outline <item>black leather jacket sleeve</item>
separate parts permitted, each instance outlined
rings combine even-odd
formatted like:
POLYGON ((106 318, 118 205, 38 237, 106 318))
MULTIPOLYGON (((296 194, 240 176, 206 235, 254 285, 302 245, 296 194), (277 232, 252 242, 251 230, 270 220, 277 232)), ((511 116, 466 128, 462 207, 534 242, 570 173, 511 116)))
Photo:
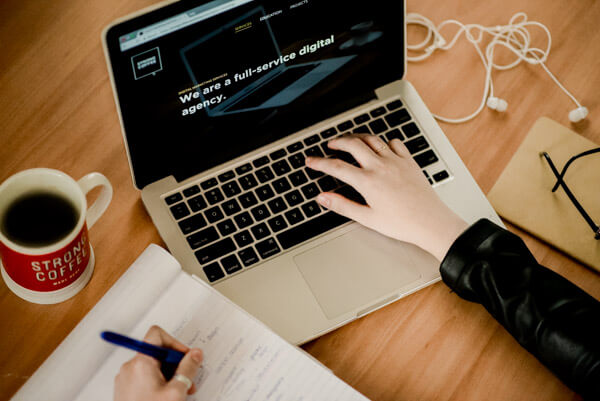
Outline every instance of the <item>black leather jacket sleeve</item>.
POLYGON ((554 272, 538 264, 521 239, 517 236, 483 218, 467 229, 453 244, 442 262, 440 269, 443 281, 462 298, 482 304, 497 321, 525 348, 536 357, 566 384, 587 399, 600 400, 600 303, 578 287, 554 272))

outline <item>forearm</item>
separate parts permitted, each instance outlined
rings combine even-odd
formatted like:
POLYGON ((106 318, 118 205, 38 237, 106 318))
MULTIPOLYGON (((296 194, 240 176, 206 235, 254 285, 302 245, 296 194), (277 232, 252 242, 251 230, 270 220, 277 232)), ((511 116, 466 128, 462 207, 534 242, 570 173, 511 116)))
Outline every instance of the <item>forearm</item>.
POLYGON ((600 400, 600 303, 573 284, 550 270, 538 264, 520 238, 486 220, 480 220, 459 236, 450 248, 440 267, 442 278, 447 285, 463 298, 483 305, 515 338, 520 344, 533 354, 569 386, 586 397, 600 400))

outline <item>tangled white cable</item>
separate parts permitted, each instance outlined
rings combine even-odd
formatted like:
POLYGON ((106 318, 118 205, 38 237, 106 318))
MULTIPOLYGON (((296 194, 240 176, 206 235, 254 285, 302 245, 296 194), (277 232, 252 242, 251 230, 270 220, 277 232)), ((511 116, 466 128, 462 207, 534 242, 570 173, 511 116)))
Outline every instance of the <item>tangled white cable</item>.
POLYGON ((483 97, 479 107, 471 114, 462 118, 448 118, 433 114, 438 120, 450 123, 462 123, 470 120, 477 116, 486 105, 491 109, 503 113, 509 105, 505 100, 495 96, 492 80, 492 70, 507 70, 515 67, 523 61, 533 65, 541 65, 551 78, 567 95, 578 107, 569 113, 569 118, 574 124, 586 118, 588 114, 588 109, 580 104, 577 100, 557 79, 550 71, 545 64, 549 55, 552 41, 550 32, 545 25, 535 21, 528 21, 526 13, 521 12, 513 15, 507 25, 488 27, 477 24, 469 24, 465 25, 455 20, 446 20, 436 27, 428 18, 416 13, 407 13, 407 24, 419 25, 427 28, 427 35, 422 42, 406 46, 409 50, 423 53, 419 55, 406 57, 409 62, 418 62, 426 59, 437 50, 450 50, 456 43, 463 32, 467 40, 473 44, 485 68, 485 83, 483 97), (540 27, 547 36, 547 44, 545 49, 532 47, 529 27, 540 27), (498 64, 494 62, 494 53, 496 46, 502 46, 510 51, 516 56, 515 60, 506 64, 498 64), (459 28, 450 41, 446 40, 440 32, 446 25, 455 25, 459 28), (481 47, 485 34, 491 35, 491 39, 483 51, 481 47))

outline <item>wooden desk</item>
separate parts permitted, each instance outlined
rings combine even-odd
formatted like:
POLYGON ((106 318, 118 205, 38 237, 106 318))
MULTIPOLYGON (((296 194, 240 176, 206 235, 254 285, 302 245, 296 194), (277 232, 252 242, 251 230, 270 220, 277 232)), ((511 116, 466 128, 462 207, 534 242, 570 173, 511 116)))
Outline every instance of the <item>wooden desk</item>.
MULTIPOLYGON (((62 304, 47 306, 31 304, 21 300, 0 283, 0 399, 9 399, 150 242, 162 243, 141 202, 139 192, 133 188, 100 42, 101 29, 111 20, 154 3, 150 0, 27 1, 3 0, 0 6, 0 182, 20 170, 42 166, 60 169, 77 178, 91 171, 102 171, 116 188, 112 205, 90 233, 97 260, 93 279, 78 296, 62 304)), ((304 346, 306 350, 330 367, 336 374, 373 400, 565 400, 580 399, 513 340, 480 306, 461 300, 440 282, 304 346)), ((553 49, 548 66, 590 111, 590 119, 575 129, 583 135, 600 143, 600 108, 598 104, 600 43, 600 3, 593 0, 570 2, 554 0, 453 1, 409 0, 408 10, 422 13, 438 23, 447 17, 490 25, 504 23, 517 11, 524 11, 534 19, 546 23, 553 35, 553 49)), ((509 111, 502 115, 486 110, 471 123, 455 126, 441 125, 485 193, 489 190, 535 120, 545 114, 568 126, 567 112, 574 107, 539 67, 521 66, 515 70, 493 75, 496 92, 509 101, 509 111)), ((448 115, 462 115, 479 105, 484 72, 470 45, 463 43, 450 54, 439 55, 424 63, 409 65, 408 79, 414 84, 432 111, 448 115)), ((600 299, 600 276, 525 234, 524 239, 539 261, 561 273, 600 299)))

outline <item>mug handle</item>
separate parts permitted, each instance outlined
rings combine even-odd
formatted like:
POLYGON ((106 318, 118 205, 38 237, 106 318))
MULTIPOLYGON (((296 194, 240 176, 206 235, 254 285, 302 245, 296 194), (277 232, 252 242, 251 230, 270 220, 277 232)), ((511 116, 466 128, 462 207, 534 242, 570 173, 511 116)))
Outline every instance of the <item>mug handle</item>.
POLYGON ((85 196, 89 191, 98 186, 104 187, 95 202, 88 208, 86 222, 88 228, 91 228, 107 208, 112 199, 113 191, 112 186, 106 177, 100 173, 94 172, 86 175, 77 181, 78 184, 85 196))

